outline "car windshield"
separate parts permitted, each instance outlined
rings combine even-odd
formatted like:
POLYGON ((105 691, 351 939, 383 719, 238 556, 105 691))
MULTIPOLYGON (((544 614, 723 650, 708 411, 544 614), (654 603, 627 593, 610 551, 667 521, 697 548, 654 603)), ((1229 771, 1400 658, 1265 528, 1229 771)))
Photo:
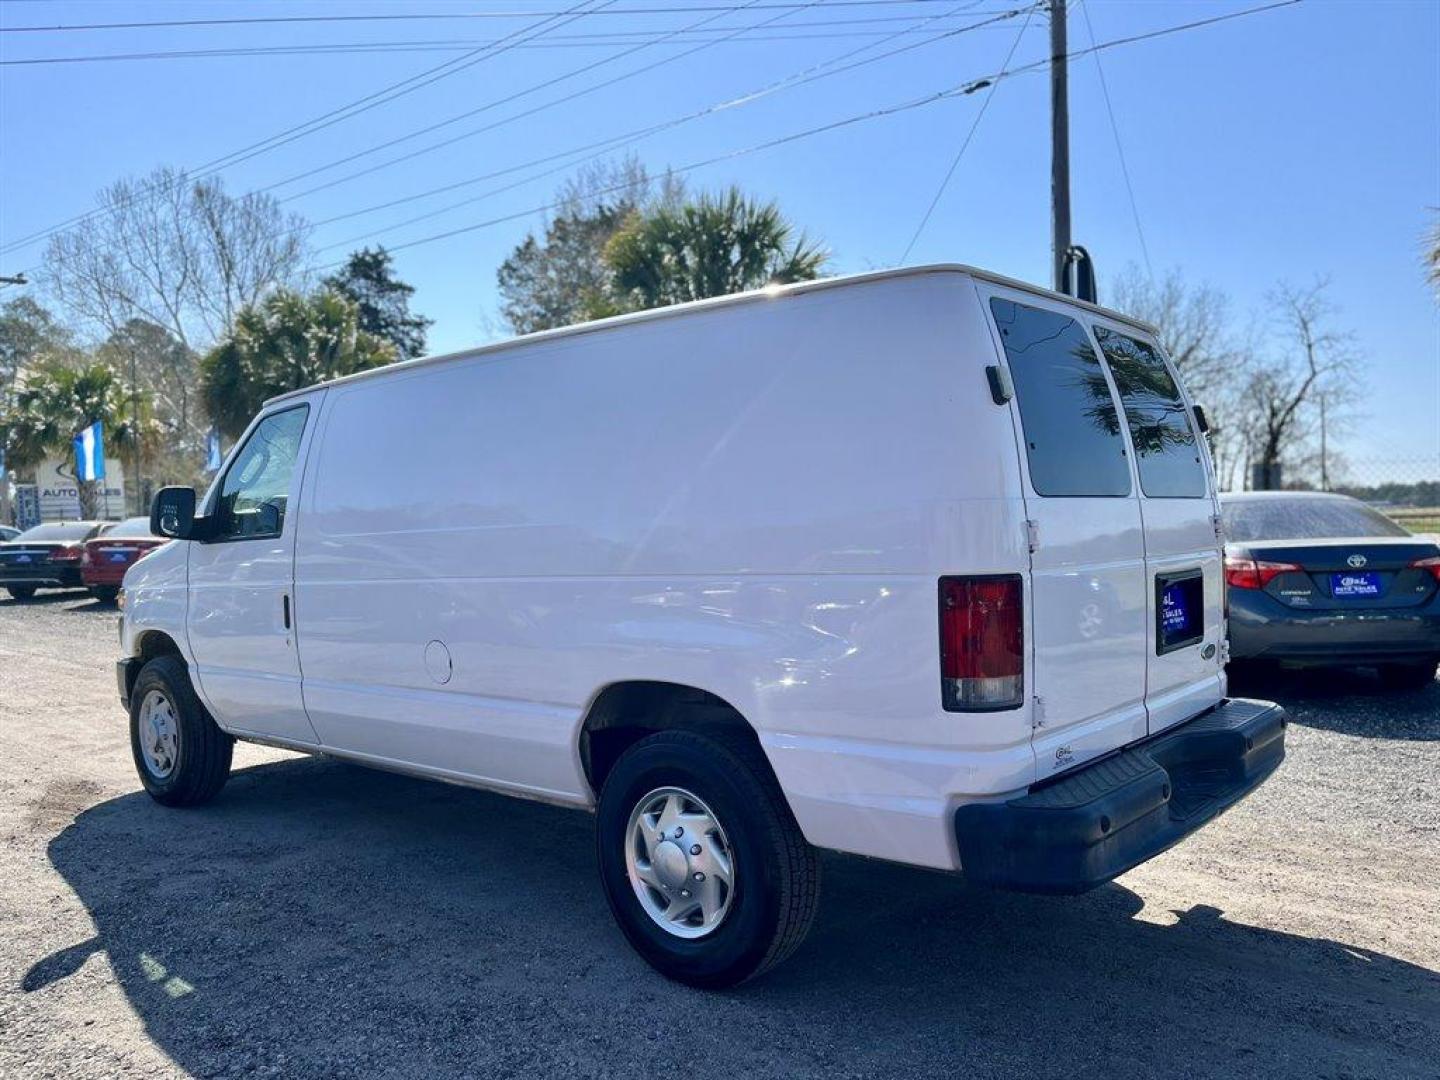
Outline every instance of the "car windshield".
POLYGON ((103 537, 107 539, 124 538, 148 538, 153 536, 150 529, 150 518, 146 517, 135 517, 121 521, 103 532, 103 537))
POLYGON ((43 524, 30 528, 17 537, 17 541, 54 543, 59 542, 74 542, 84 540, 90 536, 95 527, 91 522, 68 522, 43 524))
POLYGON ((1238 541, 1249 541, 1370 537, 1399 537, 1411 535, 1408 531, 1380 513, 1358 501, 1350 499, 1282 498, 1243 500, 1222 503, 1226 539, 1238 541))

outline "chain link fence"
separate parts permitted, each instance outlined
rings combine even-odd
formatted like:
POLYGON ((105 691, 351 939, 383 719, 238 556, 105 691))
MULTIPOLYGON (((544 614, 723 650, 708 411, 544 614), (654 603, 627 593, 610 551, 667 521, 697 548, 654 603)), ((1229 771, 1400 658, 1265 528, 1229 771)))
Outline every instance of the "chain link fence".
POLYGON ((1440 535, 1440 456, 1406 458, 1381 458, 1342 460, 1330 472, 1328 489, 1361 499, 1394 519, 1412 532, 1440 535))

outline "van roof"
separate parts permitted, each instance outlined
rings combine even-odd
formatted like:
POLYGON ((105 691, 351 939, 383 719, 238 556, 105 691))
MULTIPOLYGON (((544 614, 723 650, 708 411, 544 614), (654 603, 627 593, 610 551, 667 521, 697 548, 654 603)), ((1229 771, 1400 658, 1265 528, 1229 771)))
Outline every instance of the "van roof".
POLYGON ((682 317, 715 308, 767 301, 816 291, 844 288, 888 279, 912 277, 940 273, 957 273, 1002 286, 1061 301, 1137 328, 1151 334, 1158 333, 1153 326, 1130 316, 1029 283, 960 263, 939 263, 843 275, 786 285, 774 285, 755 290, 645 310, 543 331, 452 352, 403 361, 321 382, 273 397, 265 402, 265 407, 329 386, 377 378, 401 371, 499 352, 518 345, 602 331, 633 323, 682 317))

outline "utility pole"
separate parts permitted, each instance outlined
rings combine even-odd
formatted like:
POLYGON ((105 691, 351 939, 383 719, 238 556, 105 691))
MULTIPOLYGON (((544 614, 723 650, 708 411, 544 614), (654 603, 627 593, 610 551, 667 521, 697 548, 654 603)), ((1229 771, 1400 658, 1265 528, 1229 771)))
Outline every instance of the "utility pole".
POLYGON ((1323 392, 1319 395, 1320 417, 1320 456, 1321 478, 1321 490, 1329 492, 1330 484, 1328 469, 1328 451, 1326 401, 1326 396, 1323 392))
POLYGON ((143 499, 143 491, 140 472, 141 464, 140 433, 138 411, 138 380, 136 348, 132 340, 130 351, 131 401, 132 425, 131 437, 133 477, 131 482, 134 486, 135 496, 135 514, 139 516, 144 514, 143 499))
POLYGON ((1067 254, 1071 246, 1068 115, 1066 0, 1049 0, 1050 16, 1052 131, 1052 242, 1055 291, 1067 293, 1066 279, 1067 254))

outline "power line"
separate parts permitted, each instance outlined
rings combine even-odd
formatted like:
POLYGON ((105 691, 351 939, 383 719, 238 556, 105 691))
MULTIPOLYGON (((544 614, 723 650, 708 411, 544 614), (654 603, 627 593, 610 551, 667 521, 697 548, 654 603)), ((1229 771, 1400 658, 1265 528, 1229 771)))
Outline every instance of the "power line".
MULTIPOLYGON (((1118 156, 1131 210, 1148 276, 1153 279, 1153 269, 1126 159, 1099 53, 1097 50, 1094 54, 1095 64, 1118 156)), ((1081 3, 1090 42, 1094 46, 1095 38, 1088 5, 1081 3)))
MULTIPOLYGON (((581 0, 560 16, 549 15, 499 39, 495 45, 477 49, 427 69, 290 128, 198 166, 187 175, 187 179, 201 179, 213 173, 384 104, 510 50, 517 44, 537 36, 614 4, 617 0, 599 0, 598 6, 589 11, 579 11, 596 0, 581 0), (533 31, 530 38, 522 36, 533 31)), ((101 213, 101 209, 93 209, 37 233, 33 233, 0 247, 0 252, 13 251, 101 213)), ((143 196, 155 193, 158 187, 150 186, 137 194, 143 196)))
MULTIPOLYGON (((42 57, 0 60, 0 66, 34 66, 104 62, 200 59, 236 59, 360 54, 462 51, 495 44, 494 40, 456 39, 413 39, 401 40, 224 48, 42 57)), ((913 20, 913 16, 846 20, 811 21, 762 36, 748 33, 734 43, 760 43, 886 36, 891 32, 879 29, 829 30, 833 27, 913 20), (813 27, 830 32, 811 32, 813 27)), ((592 48, 667 38, 667 43, 679 45, 687 38, 725 33, 729 28, 701 28, 677 32, 674 38, 656 32, 636 31, 570 35, 549 35, 543 40, 517 45, 522 49, 592 48)), ((899 33, 911 34, 923 31, 912 28, 899 33)), ((995 11, 970 11, 974 14, 999 13, 995 11)))
MULTIPOLYGON (((355 15, 320 15, 241 17, 58 25, 0 27, 0 33, 33 33, 269 24, 334 23, 394 21, 533 18, 542 16, 553 17, 564 12, 517 11, 400 13, 355 15)), ((606 13, 613 15, 687 14, 725 10, 723 5, 688 5, 684 6, 651 6, 618 8, 606 13)), ((941 3, 945 0, 833 0, 832 7, 868 7, 941 3)), ((800 3, 767 3, 761 5, 762 9, 799 9, 808 5, 800 3)))
MULTIPOLYGON (((286 202, 327 189, 439 150, 464 140, 493 130, 548 108, 565 103, 582 94, 610 85, 626 75, 573 93, 521 112, 427 145, 296 193, 281 200, 286 202)), ((491 107, 486 105, 420 130, 349 156, 338 161, 326 163, 268 185, 258 190, 265 192, 328 170, 335 166, 447 125, 491 107)), ((884 44, 897 35, 893 35, 874 43, 851 50, 838 57, 813 65, 795 76, 789 77, 738 100, 744 102, 763 96, 794 80, 884 44)), ((863 62, 868 63, 956 36, 976 28, 1009 18, 1023 9, 1016 9, 978 24, 970 24, 947 31, 863 62)), ((681 59, 717 42, 711 42, 683 53, 665 59, 631 74, 637 74, 655 67, 681 59)), ((732 101, 701 110, 693 115, 697 117, 722 108, 731 107, 732 101)), ((836 69, 832 74, 837 74, 857 64, 836 69)), ((941 16, 931 16, 921 22, 929 22, 941 16)), ((674 125, 668 122, 655 129, 674 125)), ((952 12, 960 10, 957 6, 952 12)))
MULTIPOLYGON (((1008 78, 1042 69, 1051 64, 1051 58, 1047 57, 988 77, 971 80, 920 98, 860 114, 672 169, 672 173, 681 174, 855 124, 889 116, 930 105, 936 102, 970 94, 1008 78)), ((1270 3, 1113 40, 1067 53, 1066 59, 1071 60, 1119 46, 1136 43, 1298 4, 1302 0, 1276 0, 1270 3)), ((562 205, 558 200, 546 204, 423 237, 386 248, 392 252, 397 252, 553 210, 562 205)), ((627 184, 618 184, 593 192, 601 195, 623 190, 627 184)), ((339 266, 340 261, 319 268, 324 270, 339 266)))
MULTIPOLYGON (((589 150, 598 151, 479 197, 464 200, 447 208, 454 209, 599 157, 662 131, 710 114, 751 103, 776 92, 897 55, 921 46, 1009 18, 1025 9, 1021 7, 983 21, 952 29, 928 39, 847 64, 843 62, 884 45, 888 40, 900 36, 899 32, 892 33, 889 38, 857 47, 811 65, 792 75, 741 95, 706 107, 686 115, 528 162, 325 219, 314 227, 399 205, 563 158, 572 158, 589 150)), ((288 196, 281 202, 289 202, 428 151, 429 147, 411 153, 288 196)), ((977 0, 969 0, 940 14, 918 17, 919 28, 973 7, 977 0)), ((303 227, 276 233, 277 237, 300 231, 303 227)), ((273 184, 258 190, 267 191, 279 184, 273 184)), ((498 125, 492 124, 478 130, 483 131, 498 125)))
MULTIPOLYGON (((319 250, 324 251, 438 216, 603 157, 658 133, 718 112, 752 103, 774 93, 835 75, 886 59, 959 32, 954 31, 926 41, 848 63, 842 62, 882 45, 883 41, 853 49, 751 92, 663 122, 505 168, 322 220, 315 227, 389 208, 554 161, 562 163, 521 179, 354 238, 327 245, 319 250)), ((1027 11, 1032 13, 1038 5, 1033 4, 1027 9, 1017 9, 965 29, 974 29, 1027 11)), ((326 184, 281 200, 288 201, 330 185, 326 184)), ((929 21, 944 16, 931 16, 929 21)))
MULTIPOLYGON (((977 79, 947 91, 943 91, 938 95, 920 99, 914 102, 868 113, 777 140, 744 150, 735 152, 689 165, 678 171, 688 171, 724 160, 782 144, 800 138, 864 120, 893 114, 949 97, 971 93, 986 86, 1016 75, 1025 74, 1046 66, 1050 62, 1048 58, 1000 73, 987 79, 977 79)), ((1092 45, 1090 48, 1073 51, 1067 55, 1067 59, 1073 59, 1122 45, 1131 44, 1215 24, 1221 22, 1254 14, 1262 13, 1297 4, 1301 0, 1277 0, 1275 2, 1160 29, 1092 45)), ((331 221, 389 207, 411 199, 424 197, 483 179, 487 176, 435 189, 405 199, 397 200, 361 211, 326 220, 331 221)), ((426 243, 484 226, 486 222, 478 225, 462 228, 393 247, 392 250, 415 246, 420 243, 426 243)), ((549 204, 493 220, 490 224, 496 224, 552 209, 559 204, 549 204)), ((732 103, 701 111, 699 115, 725 107, 731 107, 748 99, 741 98, 732 103)), ((662 125, 657 125, 657 129, 683 122, 685 117, 662 125)), ((750 98, 762 96, 769 91, 761 91, 750 98)), ((551 155, 552 158, 566 155, 551 155)), ((622 139, 626 136, 620 136, 616 139, 622 139)), ((514 169, 527 167, 523 165, 514 169)), ((606 193, 602 191, 596 194, 606 193)))
MULTIPOLYGON (((267 192, 428 134, 651 47, 658 42, 647 42, 584 65, 471 109, 274 182, 257 190, 267 192)), ((449 145, 464 138, 514 122, 699 53, 728 39, 710 39, 688 49, 524 110, 465 134, 447 139, 377 166, 350 175, 346 180, 449 145)), ((786 10, 749 26, 732 30, 731 37, 747 30, 762 28, 792 15, 794 11, 786 10)), ((711 21, 721 16, 712 13, 691 26, 711 21)), ((813 7, 823 0, 810 0, 806 7, 813 7)))
MULTIPOLYGON (((899 260, 903 264, 907 259, 934 212, 966 152, 993 97, 999 80, 1003 79, 1027 29, 1034 11, 1033 6, 1027 14, 1003 62, 997 79, 989 83, 987 92, 958 151, 952 161, 925 212, 910 238, 899 260)), ((977 85, 973 88, 977 91, 981 87, 977 85)))

